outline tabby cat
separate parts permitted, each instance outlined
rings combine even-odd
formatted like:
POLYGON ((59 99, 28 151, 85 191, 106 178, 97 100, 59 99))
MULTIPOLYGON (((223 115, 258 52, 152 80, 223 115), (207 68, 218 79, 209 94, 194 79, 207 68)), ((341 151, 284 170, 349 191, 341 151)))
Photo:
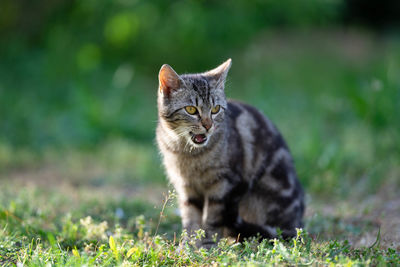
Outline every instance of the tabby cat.
POLYGON ((303 190, 297 178, 291 155, 285 142, 275 126, 254 107, 239 102, 226 99, 224 90, 226 77, 231 65, 231 58, 215 69, 199 74, 187 74, 179 75, 168 65, 163 65, 159 73, 158 112, 157 142, 163 157, 163 162, 170 181, 177 191, 183 226, 189 233, 202 228, 205 233, 201 246, 208 247, 213 246, 214 235, 217 234, 217 238, 231 236, 241 239, 259 235, 263 238, 275 238, 280 234, 286 239, 296 234, 296 228, 301 228, 304 209, 303 190))

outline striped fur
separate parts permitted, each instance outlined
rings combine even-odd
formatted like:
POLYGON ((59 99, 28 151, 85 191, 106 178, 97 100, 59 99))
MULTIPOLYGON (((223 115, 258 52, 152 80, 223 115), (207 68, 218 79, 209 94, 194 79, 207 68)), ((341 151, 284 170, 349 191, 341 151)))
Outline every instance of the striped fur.
POLYGON ((296 234, 296 228, 301 228, 304 210, 303 191, 297 177, 288 147, 275 126, 261 113, 253 107, 239 102, 226 100, 224 89, 225 79, 231 64, 229 60, 216 69, 202 74, 177 75, 169 66, 164 65, 160 72, 160 88, 158 96, 159 121, 157 129, 157 141, 163 158, 163 162, 169 179, 174 186, 178 194, 183 226, 189 232, 202 228, 207 233, 202 245, 208 246, 213 235, 218 233, 218 237, 230 236, 243 238, 260 235, 264 238, 277 238, 277 229, 281 229, 283 237, 290 237, 296 234), (193 140, 193 135, 202 134, 208 138, 204 144, 196 144, 193 140), (195 115, 188 114, 185 110, 184 106, 195 106, 199 112, 195 115), (201 119, 209 119, 213 124, 208 131, 201 123, 201 119), (211 114, 211 108, 219 104, 221 108, 217 114, 211 114))

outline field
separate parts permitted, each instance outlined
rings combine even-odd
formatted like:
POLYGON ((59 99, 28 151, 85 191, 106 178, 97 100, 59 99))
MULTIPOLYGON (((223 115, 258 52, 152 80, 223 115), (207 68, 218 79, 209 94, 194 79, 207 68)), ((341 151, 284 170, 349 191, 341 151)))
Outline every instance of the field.
MULTIPOLYGON (((157 119, 156 107, 157 68, 152 75, 129 76, 130 66, 122 65, 115 71, 103 70, 72 85, 83 89, 59 96, 49 94, 42 99, 41 82, 28 76, 20 86, 32 85, 34 92, 6 90, 21 76, 1 62, 0 109, 2 114, 0 149, 0 264, 7 266, 66 265, 135 265, 158 266, 167 265, 222 266, 241 265, 252 266, 281 264, 288 265, 400 265, 400 116, 400 40, 393 37, 384 38, 358 30, 333 30, 273 30, 260 33, 245 46, 231 55, 233 64, 227 85, 227 95, 258 107, 274 121, 287 140, 293 154, 300 179, 307 193, 306 226, 295 239, 287 242, 280 240, 248 241, 240 245, 232 240, 222 240, 217 248, 207 251, 180 244, 182 236, 175 194, 166 180, 153 138, 157 119), (54 105, 66 97, 68 105, 54 105)), ((37 66, 38 77, 47 71, 39 56, 24 64, 23 74, 37 66)), ((188 70, 173 66, 180 73, 188 70)), ((216 59, 215 66, 225 59, 216 59)))

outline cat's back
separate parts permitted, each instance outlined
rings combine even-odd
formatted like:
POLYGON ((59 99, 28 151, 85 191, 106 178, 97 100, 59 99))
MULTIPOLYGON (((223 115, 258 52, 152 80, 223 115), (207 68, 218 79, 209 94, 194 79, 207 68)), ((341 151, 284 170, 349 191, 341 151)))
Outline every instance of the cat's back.
POLYGON ((229 99, 228 102, 228 116, 231 121, 237 125, 231 125, 234 127, 238 127, 238 129, 245 128, 252 130, 252 134, 257 137, 257 130, 261 130, 264 135, 272 136, 279 134, 278 130, 273 124, 261 111, 254 107, 250 105, 237 100, 229 99))
POLYGON ((235 145, 232 149, 238 154, 242 154, 243 169, 244 169, 246 173, 245 177, 248 179, 260 174, 255 173, 260 169, 265 169, 266 165, 271 164, 275 156, 283 153, 289 157, 288 160, 291 160, 289 151, 285 142, 277 128, 274 125, 263 113, 256 108, 247 104, 234 100, 229 100, 227 113, 228 119, 228 123, 230 130, 230 143, 235 145))

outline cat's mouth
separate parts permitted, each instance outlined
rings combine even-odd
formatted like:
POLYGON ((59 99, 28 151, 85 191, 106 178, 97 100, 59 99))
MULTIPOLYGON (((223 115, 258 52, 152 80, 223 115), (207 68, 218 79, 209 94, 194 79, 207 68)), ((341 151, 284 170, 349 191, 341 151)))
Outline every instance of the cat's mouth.
POLYGON ((197 134, 191 133, 192 137, 192 141, 196 144, 204 144, 207 140, 207 138, 205 134, 197 134))

